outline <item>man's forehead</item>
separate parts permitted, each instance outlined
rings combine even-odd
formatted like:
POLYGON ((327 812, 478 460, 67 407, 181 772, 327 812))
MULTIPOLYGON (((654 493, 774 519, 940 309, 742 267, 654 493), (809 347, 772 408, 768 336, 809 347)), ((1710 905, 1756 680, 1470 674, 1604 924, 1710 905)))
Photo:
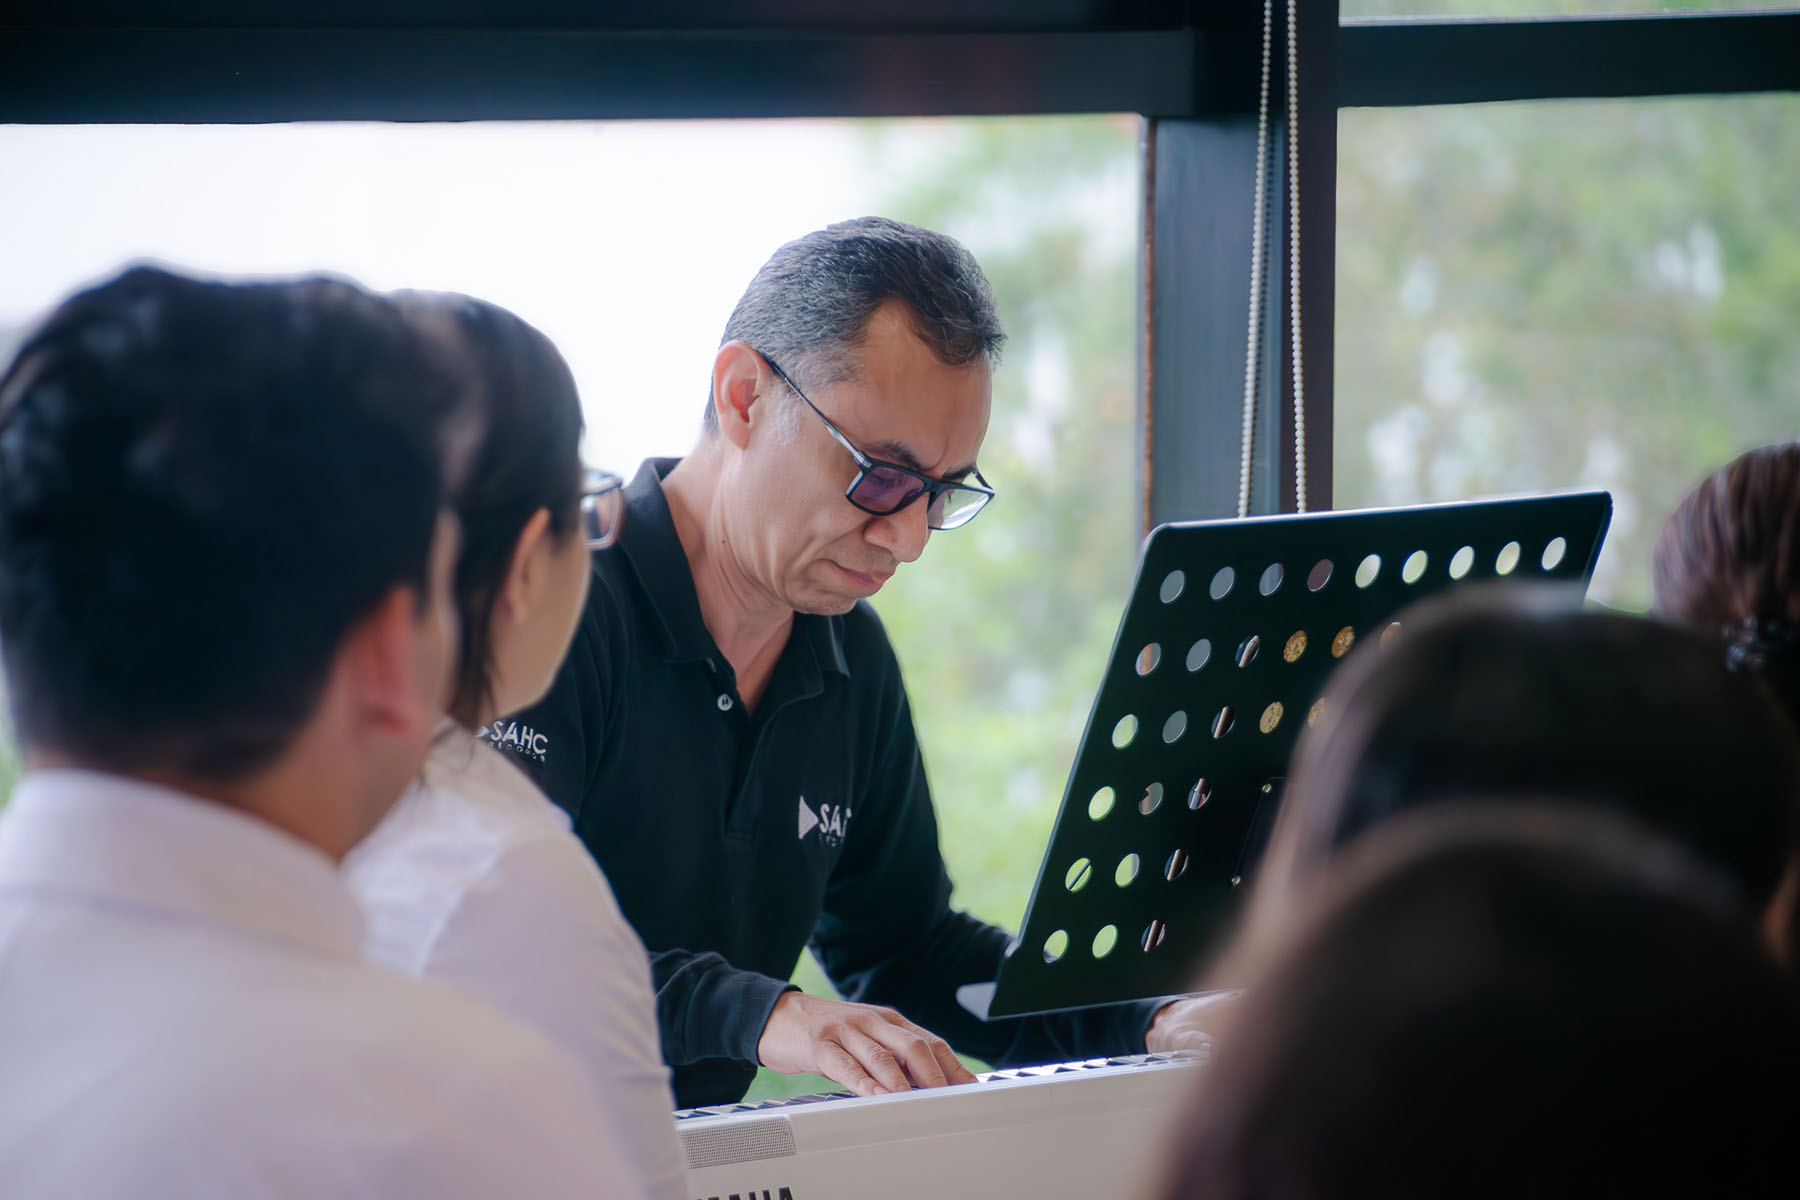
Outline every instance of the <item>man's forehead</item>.
POLYGON ((985 438, 991 405, 985 363, 945 369, 937 386, 925 385, 908 394, 894 396, 867 377, 846 381, 839 393, 849 402, 840 409, 845 431, 865 453, 924 472, 946 475, 966 474, 976 467, 976 454, 985 438))

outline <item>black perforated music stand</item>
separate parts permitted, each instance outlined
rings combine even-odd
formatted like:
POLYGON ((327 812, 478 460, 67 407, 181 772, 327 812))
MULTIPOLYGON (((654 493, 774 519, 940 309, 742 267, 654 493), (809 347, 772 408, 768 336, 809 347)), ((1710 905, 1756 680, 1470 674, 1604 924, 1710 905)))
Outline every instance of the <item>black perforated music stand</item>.
POLYGON ((1496 577, 1587 583, 1611 517, 1611 496, 1592 492, 1538 498, 1166 525, 1154 530, 1143 547, 1139 569, 1015 948, 1001 966, 988 1014, 1007 1016, 1177 993, 1191 985, 1190 972, 1236 914, 1279 802, 1281 778, 1300 730, 1313 719, 1329 671, 1356 640, 1392 635, 1392 616, 1422 596, 1496 577))

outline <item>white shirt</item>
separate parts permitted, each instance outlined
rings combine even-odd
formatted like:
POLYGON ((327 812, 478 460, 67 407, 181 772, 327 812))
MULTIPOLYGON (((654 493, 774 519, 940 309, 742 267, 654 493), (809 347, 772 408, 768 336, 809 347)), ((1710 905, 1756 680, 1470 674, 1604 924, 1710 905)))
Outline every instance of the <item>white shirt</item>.
POLYGON ((426 764, 423 778, 345 860, 345 875, 367 918, 366 956, 373 962, 458 986, 542 1033, 584 1067, 652 1195, 660 1200, 691 1200, 674 1123, 671 1079, 662 1057, 647 954, 590 854, 570 830, 569 820, 518 767, 461 727, 446 724, 426 764))
POLYGON ((143 1198, 611 1196, 640 1194, 585 1082, 536 1035, 458 994, 368 966, 360 958, 362 919, 333 862, 317 849, 243 813, 140 782, 87 771, 57 770, 27 774, 0 820, 0 1193, 10 1200, 143 1198))

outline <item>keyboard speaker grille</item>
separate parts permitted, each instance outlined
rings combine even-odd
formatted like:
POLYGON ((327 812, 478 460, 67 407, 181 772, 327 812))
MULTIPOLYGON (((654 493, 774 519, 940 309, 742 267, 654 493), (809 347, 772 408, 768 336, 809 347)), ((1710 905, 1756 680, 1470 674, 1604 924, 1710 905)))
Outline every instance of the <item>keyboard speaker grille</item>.
POLYGON ((682 1131, 684 1150, 689 1170, 796 1155, 797 1149, 791 1124, 787 1117, 771 1117, 766 1119, 744 1121, 711 1128, 682 1131))

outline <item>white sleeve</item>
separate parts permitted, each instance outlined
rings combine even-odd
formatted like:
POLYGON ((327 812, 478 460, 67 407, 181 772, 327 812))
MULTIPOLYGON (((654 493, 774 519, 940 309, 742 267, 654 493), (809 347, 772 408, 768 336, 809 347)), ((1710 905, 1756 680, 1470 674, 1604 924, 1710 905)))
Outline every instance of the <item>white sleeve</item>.
POLYGON ((663 1064, 648 959, 640 941, 619 910, 608 884, 583 846, 570 834, 536 838, 508 849, 462 896, 427 949, 422 973, 480 998, 544 1036, 586 1074, 618 1139, 631 1153, 651 1200, 688 1200, 685 1165, 676 1134, 670 1073, 663 1064))

